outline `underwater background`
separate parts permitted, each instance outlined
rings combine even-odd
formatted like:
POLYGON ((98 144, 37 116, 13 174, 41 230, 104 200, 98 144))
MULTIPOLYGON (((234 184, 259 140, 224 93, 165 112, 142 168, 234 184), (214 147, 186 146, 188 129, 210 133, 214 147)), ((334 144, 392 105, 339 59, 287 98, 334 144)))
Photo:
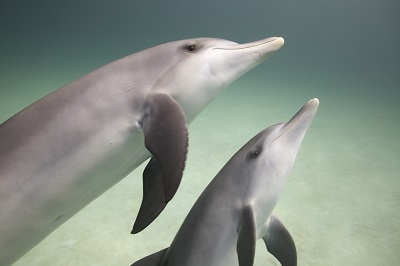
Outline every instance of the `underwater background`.
MULTIPOLYGON (((290 178, 274 212, 292 234, 297 247, 299 265, 399 265, 400 257, 400 41, 400 2, 395 0, 222 0, 218 1, 168 0, 85 0, 77 1, 41 0, 0 0, 0 122, 4 121, 23 108, 56 89, 105 64, 124 56, 161 43, 195 37, 215 37, 245 43, 273 36, 282 36, 286 43, 276 54, 238 80, 212 103, 189 127, 190 138, 189 155, 183 180, 176 195, 156 221, 138 235, 131 235, 130 231, 141 203, 143 165, 68 221, 18 261, 15 265, 128 265, 141 258, 169 246, 184 218, 204 188, 234 153, 252 137, 265 127, 288 120, 305 102, 314 97, 320 99, 320 108, 299 152, 290 178)), ((258 241, 255 265, 280 265, 258 241)))

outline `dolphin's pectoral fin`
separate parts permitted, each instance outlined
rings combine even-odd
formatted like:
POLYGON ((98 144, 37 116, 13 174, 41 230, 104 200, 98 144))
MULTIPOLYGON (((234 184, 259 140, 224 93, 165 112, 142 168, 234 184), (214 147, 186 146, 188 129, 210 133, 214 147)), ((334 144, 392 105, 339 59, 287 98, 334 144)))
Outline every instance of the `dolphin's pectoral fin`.
POLYGON ((242 217, 242 221, 238 231, 238 237, 237 250, 239 262, 239 266, 252 266, 254 262, 256 243, 256 228, 254 214, 252 207, 248 206, 243 209, 242 217))
POLYGON ((167 252, 168 248, 165 249, 160 251, 152 254, 137 261, 130 266, 156 266, 160 265, 164 257, 166 252, 167 252))
POLYGON ((153 155, 143 173, 143 198, 142 203, 131 233, 135 234, 141 231, 157 218, 165 207, 167 202, 173 197, 180 183, 185 165, 188 145, 188 133, 185 116, 179 104, 167 93, 159 93, 149 96, 146 102, 144 114, 141 123, 144 132, 145 140, 145 146, 153 155))
POLYGON ((145 105, 145 111, 141 121, 145 139, 145 146, 157 160, 160 168, 163 184, 164 196, 165 202, 169 202, 176 192, 180 183, 182 177, 186 159, 188 146, 188 130, 185 115, 179 104, 168 93, 158 93, 149 95, 145 105))
POLYGON ((143 173, 143 198, 142 203, 131 233, 135 234, 141 231, 147 227, 151 223, 155 220, 165 207, 166 205, 164 197, 163 185, 160 168, 156 159, 151 158, 145 169, 143 173))
POLYGON ((263 239, 268 250, 274 257, 278 259, 282 266, 297 266, 297 258, 296 247, 294 242, 290 234, 280 220, 275 216, 271 215, 268 228, 267 234, 263 238, 263 239))

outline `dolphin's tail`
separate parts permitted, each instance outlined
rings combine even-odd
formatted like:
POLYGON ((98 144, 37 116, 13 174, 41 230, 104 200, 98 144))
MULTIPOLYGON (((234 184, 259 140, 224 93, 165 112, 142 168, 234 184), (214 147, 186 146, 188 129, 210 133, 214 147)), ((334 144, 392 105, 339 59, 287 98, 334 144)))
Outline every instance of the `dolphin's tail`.
POLYGON ((168 249, 169 248, 167 248, 160 251, 145 257, 137 261, 130 266, 157 266, 161 265, 161 263, 168 249))

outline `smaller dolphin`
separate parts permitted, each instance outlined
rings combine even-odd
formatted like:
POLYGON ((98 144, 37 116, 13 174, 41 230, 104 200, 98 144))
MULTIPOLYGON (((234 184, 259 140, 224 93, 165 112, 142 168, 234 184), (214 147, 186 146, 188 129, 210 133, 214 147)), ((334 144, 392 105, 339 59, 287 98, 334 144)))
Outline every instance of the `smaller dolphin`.
POLYGON ((278 218, 271 214, 274 208, 291 171, 299 147, 315 115, 320 102, 315 98, 306 103, 287 123, 277 124, 262 131, 254 137, 233 156, 212 181, 199 198, 189 213, 169 248, 159 251, 136 262, 131 266, 236 266, 249 266, 254 264, 256 241, 262 237, 269 252, 277 258, 282 265, 287 266, 297 265, 296 247, 290 234, 278 218))

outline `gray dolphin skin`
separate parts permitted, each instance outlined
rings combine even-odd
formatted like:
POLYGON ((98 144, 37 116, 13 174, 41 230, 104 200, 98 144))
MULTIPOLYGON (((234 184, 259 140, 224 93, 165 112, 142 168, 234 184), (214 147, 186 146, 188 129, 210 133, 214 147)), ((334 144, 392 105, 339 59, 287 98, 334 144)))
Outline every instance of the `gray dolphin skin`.
POLYGON ((269 252, 277 258, 283 266, 292 266, 297 264, 296 248, 290 233, 272 212, 276 204, 290 173, 301 143, 315 115, 320 102, 315 98, 306 103, 287 123, 277 124, 262 131, 254 137, 233 156, 206 188, 194 205, 180 228, 170 247, 135 262, 132 266, 225 266, 251 266, 254 262, 256 241, 262 237, 269 252))
POLYGON ((9 265, 23 255, 68 219, 151 157, 150 161, 143 174, 143 201, 132 232, 136 233, 142 230, 155 219, 175 193, 178 187, 184 170, 188 144, 188 134, 187 125, 225 88, 243 74, 269 57, 285 43, 279 36, 250 43, 242 44, 220 39, 204 38, 190 39, 167 43, 144 50, 110 63, 57 90, 29 106, 0 125, 0 266, 9 265))

